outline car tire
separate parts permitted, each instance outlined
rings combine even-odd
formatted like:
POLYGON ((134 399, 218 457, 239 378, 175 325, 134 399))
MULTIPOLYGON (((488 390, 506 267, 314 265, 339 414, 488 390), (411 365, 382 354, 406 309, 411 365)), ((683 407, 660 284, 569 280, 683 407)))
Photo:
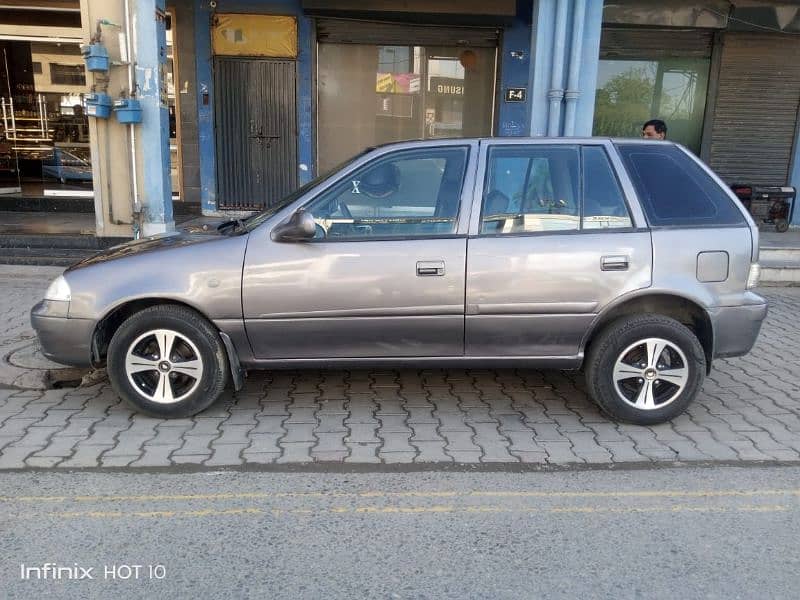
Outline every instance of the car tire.
POLYGON ((116 331, 109 345, 107 360, 107 370, 112 386, 120 397, 138 410, 152 416, 167 418, 188 417, 204 410, 216 401, 226 386, 228 379, 228 362, 223 343, 216 329, 198 313, 186 307, 174 305, 160 305, 145 309, 130 316, 116 331))
POLYGON ((587 386, 590 394, 602 410, 614 419, 642 425, 649 425, 669 421, 684 412, 701 388, 706 373, 706 357, 698 338, 688 327, 671 318, 660 315, 639 315, 619 319, 607 326, 591 344, 585 367, 587 386))

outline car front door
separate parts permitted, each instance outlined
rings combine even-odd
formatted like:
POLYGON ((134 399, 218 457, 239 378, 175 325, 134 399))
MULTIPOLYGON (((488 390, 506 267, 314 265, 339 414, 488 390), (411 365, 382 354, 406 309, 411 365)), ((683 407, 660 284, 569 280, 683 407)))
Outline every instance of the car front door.
POLYGON ((639 207, 628 201, 613 165, 618 163, 609 146, 602 142, 583 144, 567 141, 532 143, 490 142, 482 146, 479 174, 471 220, 468 248, 465 339, 467 356, 517 356, 578 358, 582 338, 599 312, 614 299, 651 284, 652 258, 651 239, 639 207))
POLYGON ((462 356, 464 351, 464 310, 467 215, 471 201, 477 158, 477 144, 444 142, 436 147, 406 147, 372 155, 314 196, 304 207, 314 218, 318 230, 314 239, 301 242, 279 242, 271 239, 268 226, 251 232, 243 275, 243 309, 247 332, 256 359, 298 359, 462 356))

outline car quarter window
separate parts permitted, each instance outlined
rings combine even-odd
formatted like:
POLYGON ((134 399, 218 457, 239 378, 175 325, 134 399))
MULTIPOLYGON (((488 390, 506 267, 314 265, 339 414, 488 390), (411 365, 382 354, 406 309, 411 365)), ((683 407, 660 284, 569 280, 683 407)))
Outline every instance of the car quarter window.
POLYGON ((580 226, 579 173, 579 150, 578 146, 510 145, 490 147, 484 184, 480 231, 484 234, 503 234, 550 231, 578 230, 580 226))
POLYGON ((456 229, 462 187, 469 147, 452 146, 394 152, 369 163, 349 175, 309 203, 305 208, 312 214, 317 225, 316 240, 329 240, 377 237, 415 237, 454 234, 456 229))
POLYGON ((653 144, 619 144, 619 150, 648 220, 651 226, 686 226, 743 225, 747 222, 726 191, 722 189, 706 171, 679 148, 670 144, 657 143, 653 144))

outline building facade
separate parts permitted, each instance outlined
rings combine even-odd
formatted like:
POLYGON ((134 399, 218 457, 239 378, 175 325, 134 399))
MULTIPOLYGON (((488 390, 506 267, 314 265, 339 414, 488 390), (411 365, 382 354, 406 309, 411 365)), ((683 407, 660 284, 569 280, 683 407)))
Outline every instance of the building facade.
MULTIPOLYGON (((485 136, 568 135, 638 136, 645 120, 661 117, 668 125, 668 138, 682 143, 706 161, 730 184, 800 187, 800 60, 800 7, 795 2, 746 0, 500 0, 490 3, 475 0, 382 2, 369 0, 81 0, 80 24, 84 42, 99 31, 113 59, 109 74, 78 73, 74 50, 63 61, 52 58, 51 48, 31 43, 30 83, 37 94, 60 93, 64 116, 85 106, 85 94, 102 88, 115 98, 133 95, 142 102, 143 123, 130 126, 88 117, 78 135, 90 145, 91 186, 100 234, 150 233, 173 227, 172 204, 180 202, 205 214, 235 213, 261 209, 366 147, 401 139, 485 136)), ((13 43, 1 24, 0 45, 13 43)))

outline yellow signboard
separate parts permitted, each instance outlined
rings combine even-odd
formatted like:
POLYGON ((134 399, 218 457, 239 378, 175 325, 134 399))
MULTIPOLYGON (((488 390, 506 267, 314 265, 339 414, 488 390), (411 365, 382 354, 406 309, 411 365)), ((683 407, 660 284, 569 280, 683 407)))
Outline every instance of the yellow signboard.
POLYGON ((213 54, 220 55, 274 57, 278 58, 296 58, 298 50, 297 33, 297 22, 295 17, 287 16, 240 14, 216 14, 212 33, 213 54))
POLYGON ((395 93, 395 84, 393 75, 390 73, 377 73, 376 92, 381 93, 395 93))
POLYGON ((381 93, 398 93, 402 94, 419 93, 420 89, 420 75, 415 73, 379 73, 376 74, 376 92, 381 93))

